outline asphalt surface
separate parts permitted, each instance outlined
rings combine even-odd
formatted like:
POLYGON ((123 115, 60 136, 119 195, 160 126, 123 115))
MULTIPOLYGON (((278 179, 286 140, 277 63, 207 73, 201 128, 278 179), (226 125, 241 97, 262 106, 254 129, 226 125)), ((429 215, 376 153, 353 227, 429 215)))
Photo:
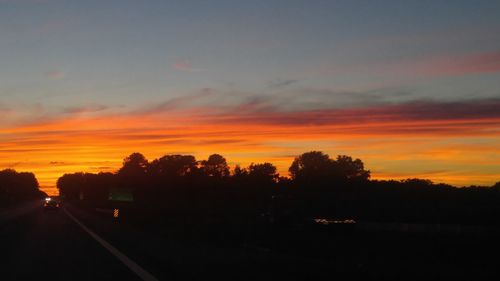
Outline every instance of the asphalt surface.
POLYGON ((164 236, 141 232, 109 219, 103 219, 81 209, 68 206, 57 211, 47 211, 42 208, 42 201, 35 205, 28 205, 0 214, 0 267, 1 273, 0 280, 152 280, 141 278, 87 232, 79 223, 118 250, 157 280, 307 280, 309 276, 314 276, 314 270, 302 270, 297 265, 306 263, 315 268, 320 265, 313 261, 308 261, 278 254, 273 254, 261 249, 235 248, 225 248, 181 242, 164 236), (66 210, 80 222, 75 222, 65 211, 66 210))
POLYGON ((331 280, 499 280, 500 274, 497 262, 500 251, 500 244, 495 236, 480 236, 432 235, 364 232, 303 234, 283 233, 279 241, 285 242, 272 248, 259 248, 249 245, 221 245, 176 237, 168 234, 173 230, 168 228, 163 232, 146 232, 114 219, 109 215, 66 204, 65 210, 45 211, 40 202, 20 206, 15 209, 0 211, 0 280, 152 280, 137 275, 121 260, 97 240, 101 239, 124 255, 157 280, 331 280), (92 237, 89 231, 100 238, 92 237))
POLYGON ((114 256, 98 243, 62 211, 47 211, 42 208, 40 202, 38 207, 24 207, 30 210, 26 212, 18 211, 19 215, 3 222, 0 226, 1 260, 0 266, 1 270, 1 280, 141 280, 114 256))
POLYGON ((298 269, 297 265, 307 261, 277 254, 271 254, 266 251, 242 248, 232 249, 181 243, 163 236, 140 232, 108 219, 104 220, 81 209, 68 206, 57 211, 47 211, 42 208, 42 201, 35 204, 29 204, 0 214, 0 260, 1 280, 149 280, 140 277, 104 247, 67 214, 65 209, 86 228, 107 242, 133 261, 157 280, 253 280, 307 280, 310 275, 315 273, 298 269))

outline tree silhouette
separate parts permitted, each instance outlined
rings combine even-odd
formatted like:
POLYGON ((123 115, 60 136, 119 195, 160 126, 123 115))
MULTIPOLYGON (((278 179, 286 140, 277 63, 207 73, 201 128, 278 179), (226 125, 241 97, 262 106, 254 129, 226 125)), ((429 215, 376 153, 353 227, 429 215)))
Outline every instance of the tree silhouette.
POLYGON ((364 169, 364 163, 359 159, 353 160, 350 156, 340 155, 334 160, 329 157, 329 155, 319 151, 312 151, 296 157, 289 169, 292 179, 298 182, 326 182, 333 183, 362 182, 367 181, 370 177, 370 172, 364 169))
POLYGON ((329 157, 329 155, 319 151, 311 151, 303 154, 295 158, 289 169, 290 174, 293 180, 300 181, 313 181, 322 180, 326 178, 331 175, 332 171, 332 161, 329 157))
MULTIPOLYGON (((198 162, 193 155, 166 155, 150 162, 140 153, 134 153, 124 159, 122 167, 115 173, 104 173, 94 174, 84 173, 64 174, 58 181, 59 192, 69 200, 78 200, 81 192, 85 194, 85 199, 92 204, 107 203, 109 190, 124 187, 134 192, 134 206, 139 220, 151 219, 151 223, 165 220, 194 225, 201 221, 205 223, 226 220, 236 224, 241 222, 258 224, 270 217, 295 222, 317 217, 335 218, 344 217, 378 221, 442 223, 446 221, 453 223, 464 221, 489 223, 495 221, 500 212, 500 182, 489 188, 474 186, 459 189, 445 184, 437 184, 424 179, 390 180, 370 180, 370 171, 366 170, 362 161, 346 155, 340 155, 333 159, 321 151, 310 151, 297 156, 289 168, 291 178, 279 178, 276 167, 270 163, 253 163, 247 167, 236 166, 231 174, 225 158, 218 154, 212 154, 207 160, 198 162)), ((32 174, 17 173, 11 169, 0 172, 0 198, 18 198, 36 189, 36 180, 32 174)))
POLYGON ((132 153, 132 154, 125 158, 123 162, 123 166, 119 169, 118 174, 130 176, 128 177, 141 177, 146 174, 149 163, 145 156, 140 153, 132 153))
POLYGON ((279 175, 277 172, 277 169, 273 164, 265 162, 267 163, 257 164, 251 164, 248 169, 248 175, 251 181, 256 182, 258 182, 262 184, 267 184, 276 183, 278 179, 279 175))
POLYGON ((349 156, 343 155, 339 155, 336 160, 332 162, 333 170, 336 177, 340 180, 345 182, 350 181, 354 181, 358 182, 367 181, 370 177, 370 171, 365 170, 363 162, 359 159, 354 160, 349 156))
POLYGON ((125 158, 123 162, 123 166, 118 170, 117 174, 119 179, 119 183, 118 188, 135 189, 138 187, 144 188, 147 184, 147 175, 149 167, 149 163, 145 156, 140 153, 133 153, 125 158))
POLYGON ((110 173, 100 173, 96 174, 90 173, 80 173, 65 174, 57 180, 57 186, 61 195, 70 200, 79 199, 81 193, 86 201, 87 200, 104 201, 108 199, 109 191, 111 188, 122 187, 122 185, 117 182, 117 175, 110 173))
POLYGON ((68 199, 74 199, 78 198, 78 195, 80 191, 83 187, 83 173, 76 173, 72 174, 65 174, 59 178, 57 182, 57 186, 59 190, 61 195, 68 199))
POLYGON ((209 156, 208 160, 205 160, 201 161, 201 168, 204 174, 211 177, 215 177, 220 178, 229 176, 229 167, 228 167, 226 159, 222 156, 218 154, 213 154, 209 156))
POLYGON ((431 180, 414 178, 409 178, 411 179, 406 179, 401 181, 403 184, 409 187, 415 188, 424 187, 430 187, 434 185, 434 184, 431 180))
POLYGON ((197 162, 194 156, 188 155, 166 155, 158 159, 153 160, 150 165, 150 171, 152 175, 157 175, 165 178, 180 177, 185 176, 196 171, 197 169, 197 162))
POLYGON ((233 172, 233 177, 238 178, 244 177, 248 175, 248 170, 244 168, 243 167, 242 169, 240 165, 236 165, 233 172))
POLYGON ((38 198, 47 194, 40 191, 38 181, 33 173, 25 172, 17 172, 12 169, 7 169, 0 172, 0 199, 5 200, 25 200, 38 198))

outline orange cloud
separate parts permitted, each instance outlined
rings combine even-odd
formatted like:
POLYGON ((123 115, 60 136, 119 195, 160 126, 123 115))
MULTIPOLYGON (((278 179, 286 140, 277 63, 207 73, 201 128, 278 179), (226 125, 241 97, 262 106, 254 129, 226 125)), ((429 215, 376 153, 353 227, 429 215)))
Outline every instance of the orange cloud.
POLYGON ((284 112, 256 107, 236 113, 232 108, 216 107, 175 110, 147 110, 130 113, 115 114, 103 112, 99 115, 66 114, 19 125, 4 126, 0 128, 0 167, 14 167, 19 170, 35 172, 42 187, 53 193, 57 178, 65 173, 81 171, 93 172, 102 171, 113 171, 119 168, 124 157, 133 152, 143 152, 150 160, 169 153, 192 154, 201 160, 213 153, 223 154, 231 163, 245 166, 253 162, 271 161, 277 165, 281 174, 285 175, 294 156, 310 150, 323 150, 331 155, 346 154, 361 158, 373 173, 373 178, 385 178, 424 177, 459 185, 476 184, 491 184, 500 179, 500 119, 500 100, 485 100, 453 103, 419 102, 396 105, 336 110, 291 111, 284 112))

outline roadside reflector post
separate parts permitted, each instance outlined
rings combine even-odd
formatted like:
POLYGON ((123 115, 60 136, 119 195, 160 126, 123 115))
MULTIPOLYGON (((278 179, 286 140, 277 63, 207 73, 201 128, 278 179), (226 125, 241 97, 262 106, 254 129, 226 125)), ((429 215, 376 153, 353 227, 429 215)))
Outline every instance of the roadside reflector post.
POLYGON ((114 209, 113 213, 113 217, 116 218, 120 217, 119 216, 119 209, 114 209))

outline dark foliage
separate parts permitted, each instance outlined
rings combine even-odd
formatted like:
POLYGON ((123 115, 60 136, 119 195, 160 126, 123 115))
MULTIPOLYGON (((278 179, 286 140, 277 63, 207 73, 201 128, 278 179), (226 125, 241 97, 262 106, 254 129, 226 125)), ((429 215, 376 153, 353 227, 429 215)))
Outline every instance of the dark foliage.
POLYGON ((495 217, 500 215, 500 190, 499 183, 490 188, 482 187, 457 188, 446 184, 436 184, 426 179, 409 179, 401 181, 370 180, 370 171, 366 170, 362 161, 341 154, 334 159, 319 151, 311 151, 296 157, 289 169, 291 178, 279 176, 275 166, 269 163, 252 164, 245 168, 236 165, 232 174, 225 158, 215 153, 206 160, 198 161, 192 155, 167 155, 149 162, 141 153, 134 153, 127 157, 117 173, 88 174, 84 173, 66 174, 57 181, 60 193, 70 200, 83 199, 94 204, 107 205, 115 204, 108 200, 109 191, 119 189, 133 190, 135 200, 131 205, 142 214, 141 220, 163 221, 177 221, 203 223, 225 222, 230 223, 260 223, 297 224, 319 217, 332 218, 346 218, 364 221, 487 224, 495 223, 495 217))
POLYGON ((38 182, 33 173, 21 172, 17 172, 11 169, 7 169, 0 172, 0 202, 5 203, 14 203, 28 200, 32 199, 41 198, 47 195, 43 192, 39 190, 39 186, 38 182))

